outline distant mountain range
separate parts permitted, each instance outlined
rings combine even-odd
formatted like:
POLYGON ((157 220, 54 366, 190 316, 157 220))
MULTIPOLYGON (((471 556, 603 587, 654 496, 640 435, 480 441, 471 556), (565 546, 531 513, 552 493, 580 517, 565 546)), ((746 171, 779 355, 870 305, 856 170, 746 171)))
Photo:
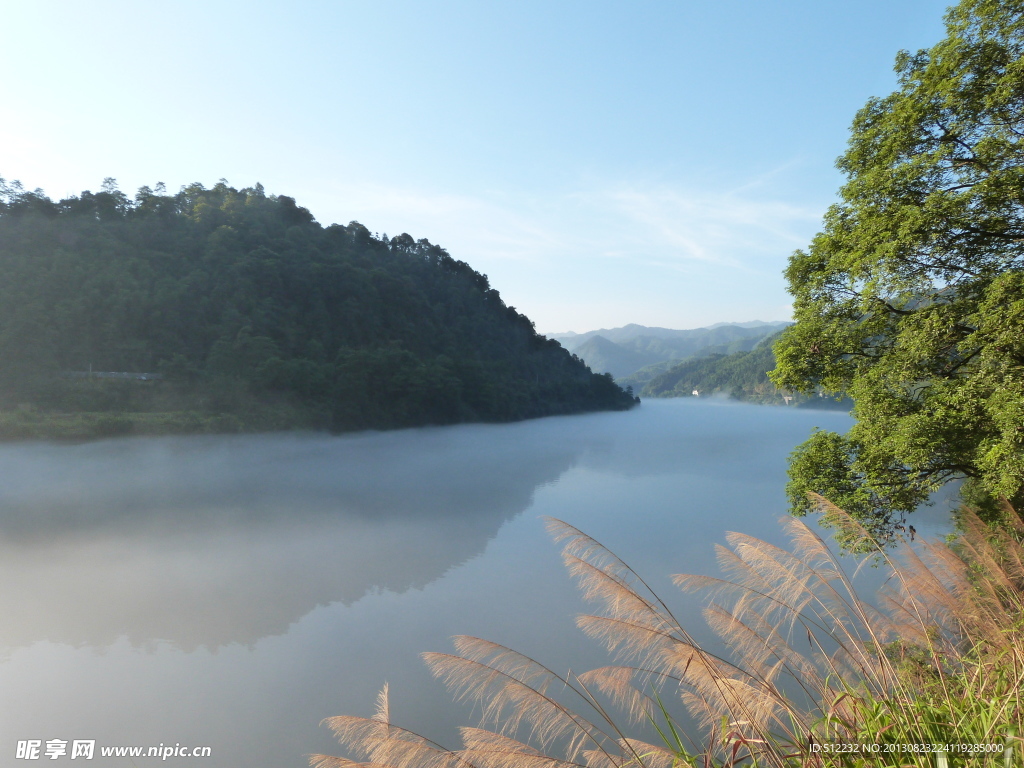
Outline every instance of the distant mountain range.
POLYGON ((835 398, 820 391, 816 393, 801 393, 778 390, 769 378, 768 373, 776 367, 773 346, 780 335, 779 331, 759 339, 752 349, 726 354, 715 352, 693 356, 683 361, 668 361, 648 366, 617 381, 621 386, 630 387, 642 397, 653 397, 726 396, 736 400, 764 404, 789 405, 808 408, 850 410, 853 402, 844 397, 835 398))
POLYGON ((720 323, 704 328, 680 330, 631 324, 618 328, 596 330, 583 333, 562 333, 549 335, 583 360, 596 373, 608 372, 617 380, 636 377, 645 382, 684 360, 706 357, 710 355, 727 355, 751 350, 764 338, 778 332, 791 323, 785 321, 773 322, 754 321, 742 323, 720 323))

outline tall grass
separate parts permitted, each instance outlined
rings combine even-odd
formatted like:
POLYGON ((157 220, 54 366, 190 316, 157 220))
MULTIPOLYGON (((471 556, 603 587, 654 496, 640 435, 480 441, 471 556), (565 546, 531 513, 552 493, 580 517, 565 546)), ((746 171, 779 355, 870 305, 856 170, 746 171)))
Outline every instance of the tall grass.
POLYGON ((385 686, 373 718, 340 716, 325 721, 354 759, 311 755, 314 768, 506 768, 673 768, 684 766, 1022 766, 1024 645, 1024 523, 1008 508, 1008 527, 993 531, 968 510, 961 513, 961 535, 953 542, 877 543, 856 521, 820 497, 813 498, 828 524, 869 552, 851 571, 816 532, 797 518, 782 521, 793 545, 787 550, 743 534, 730 533, 716 552, 725 576, 675 575, 676 586, 707 598, 704 617, 729 653, 721 655, 702 648, 635 571, 595 540, 566 523, 550 520, 548 529, 563 546, 563 559, 584 593, 601 610, 577 619, 582 631, 606 645, 616 663, 581 674, 561 675, 504 646, 474 637, 455 637, 455 654, 424 653, 429 668, 458 697, 478 704, 480 727, 461 729, 463 747, 452 751, 391 723, 385 686), (856 570, 870 562, 886 569, 889 577, 875 601, 861 599, 854 586, 856 570), (696 743, 689 742, 676 705, 680 700, 699 727, 696 743))

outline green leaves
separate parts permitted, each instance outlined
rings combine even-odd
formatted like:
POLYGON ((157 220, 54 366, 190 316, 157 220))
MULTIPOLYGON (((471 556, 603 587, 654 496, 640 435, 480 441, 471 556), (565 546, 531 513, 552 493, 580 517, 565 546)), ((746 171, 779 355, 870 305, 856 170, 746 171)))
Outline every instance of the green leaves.
POLYGON ((1024 3, 964 0, 947 14, 947 38, 929 50, 897 56, 900 89, 886 98, 870 100, 854 119, 849 148, 837 164, 849 178, 808 251, 794 253, 787 272, 797 323, 776 343, 777 370, 771 375, 777 386, 806 391, 815 387, 848 392, 855 402, 858 422, 841 444, 816 435, 799 450, 792 465, 791 498, 796 512, 806 509, 800 494, 813 490, 871 521, 885 519, 884 510, 909 511, 950 478, 968 478, 990 495, 1024 501, 1024 303, 1024 3))

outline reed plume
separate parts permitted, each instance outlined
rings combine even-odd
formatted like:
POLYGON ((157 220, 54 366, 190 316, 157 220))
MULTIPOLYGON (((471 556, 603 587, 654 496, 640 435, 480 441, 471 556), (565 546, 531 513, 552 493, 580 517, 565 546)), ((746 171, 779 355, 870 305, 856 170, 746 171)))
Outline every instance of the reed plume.
POLYGON ((577 618, 582 632, 604 644, 616 663, 582 674, 561 675, 510 648, 474 637, 455 637, 455 654, 425 653, 427 666, 457 697, 479 704, 481 727, 461 729, 462 749, 450 750, 392 724, 385 685, 372 718, 336 717, 324 721, 358 760, 313 754, 309 763, 316 768, 670 768, 681 766, 841 766, 1021 765, 1024 714, 1020 694, 1024 680, 1024 525, 1012 509, 1006 510, 1007 527, 993 530, 967 509, 960 516, 961 533, 953 543, 902 540, 882 546, 859 522, 817 495, 811 498, 830 526, 868 553, 850 570, 817 533, 796 517, 781 521, 793 544, 788 550, 740 533, 727 534, 728 547, 716 547, 724 578, 679 574, 672 579, 681 590, 705 596, 704 617, 729 656, 703 648, 636 572, 597 541, 567 523, 549 519, 548 530, 562 545, 565 565, 597 612, 577 618), (887 568, 889 577, 874 603, 859 598, 854 585, 856 572, 868 562, 887 568), (993 744, 987 752, 909 753, 900 744, 993 744), (701 730, 691 742, 673 710, 681 701, 701 730), (861 745, 858 753, 832 753, 822 745, 861 745))

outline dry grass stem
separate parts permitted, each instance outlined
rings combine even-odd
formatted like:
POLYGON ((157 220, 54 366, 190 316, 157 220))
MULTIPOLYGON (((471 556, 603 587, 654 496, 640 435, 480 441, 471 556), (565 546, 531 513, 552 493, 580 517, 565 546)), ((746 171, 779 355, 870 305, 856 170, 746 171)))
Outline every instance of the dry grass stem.
POLYGON ((725 579, 693 574, 672 577, 677 588, 705 596, 704 618, 729 655, 704 649, 636 572, 597 541, 565 522, 549 521, 549 531, 563 546, 564 562, 586 598, 600 610, 577 618, 582 632, 604 644, 616 663, 579 675, 561 676, 536 661, 496 643, 472 637, 455 638, 455 654, 425 653, 428 668, 459 698, 476 704, 482 727, 461 729, 462 749, 449 750, 392 724, 385 685, 372 718, 338 717, 325 721, 340 741, 364 762, 320 755, 310 756, 315 768, 663 768, 750 765, 775 767, 843 765, 932 767, 935 755, 882 752, 852 758, 815 751, 813 744, 996 743, 1016 751, 952 757, 948 765, 1020 765, 1024 716, 1020 693, 1024 680, 1024 524, 1012 509, 1005 510, 1007 526, 996 531, 965 510, 960 517, 961 534, 954 543, 903 540, 883 547, 858 522, 821 497, 811 497, 829 525, 866 555, 851 569, 813 529, 797 518, 781 522, 793 545, 790 551, 742 533, 727 534, 728 547, 715 548, 725 579), (853 584, 864 563, 881 564, 889 575, 875 602, 860 599, 853 584), (674 711, 680 702, 702 730, 699 749, 688 742, 674 711))

